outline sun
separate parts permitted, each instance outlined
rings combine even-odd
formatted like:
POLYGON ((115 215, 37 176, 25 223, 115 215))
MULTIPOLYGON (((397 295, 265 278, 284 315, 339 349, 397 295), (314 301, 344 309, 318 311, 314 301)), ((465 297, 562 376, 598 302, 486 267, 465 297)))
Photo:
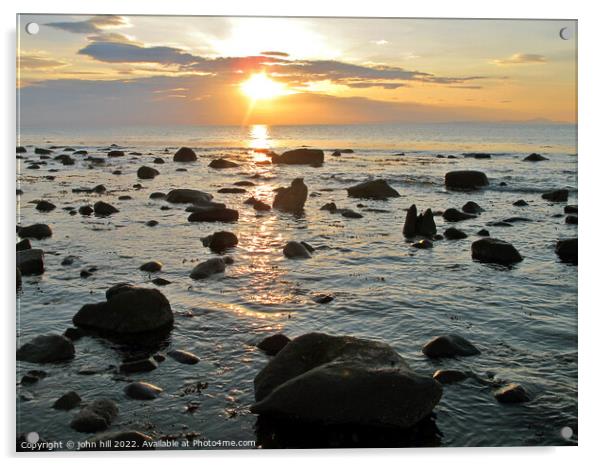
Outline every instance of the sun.
POLYGON ((271 99, 290 93, 283 84, 271 79, 264 73, 256 73, 251 76, 245 81, 240 84, 241 92, 253 100, 260 100, 271 99))

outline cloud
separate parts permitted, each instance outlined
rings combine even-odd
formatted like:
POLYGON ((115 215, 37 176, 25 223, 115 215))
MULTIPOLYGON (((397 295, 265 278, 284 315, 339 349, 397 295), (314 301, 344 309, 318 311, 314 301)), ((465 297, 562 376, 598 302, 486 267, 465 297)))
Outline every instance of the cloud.
POLYGON ((260 55, 274 56, 279 57, 289 57, 289 54, 284 52, 274 51, 262 51, 261 53, 260 51, 260 55))
POLYGON ((177 48, 161 46, 153 47, 144 47, 133 43, 111 42, 94 42, 78 51, 78 54, 88 56, 102 62, 115 63, 157 63, 165 65, 171 65, 176 64, 180 65, 193 64, 198 58, 177 48))
POLYGON ((38 70, 43 70, 45 69, 50 70, 63 67, 68 65, 68 63, 61 60, 49 58, 43 54, 27 53, 20 53, 18 60, 18 64, 21 69, 38 70))
POLYGON ((507 58, 494 60, 493 63, 499 65, 529 64, 537 64, 546 63, 547 59, 543 55, 535 54, 516 53, 507 58))
POLYGON ((389 41, 382 39, 380 40, 375 40, 369 41, 372 43, 380 46, 389 44, 389 41))
POLYGON ((122 16, 108 15, 104 15, 102 16, 95 16, 87 20, 71 22, 56 22, 46 23, 46 25, 69 32, 79 34, 92 34, 101 32, 106 29, 124 26, 128 25, 127 21, 122 16))

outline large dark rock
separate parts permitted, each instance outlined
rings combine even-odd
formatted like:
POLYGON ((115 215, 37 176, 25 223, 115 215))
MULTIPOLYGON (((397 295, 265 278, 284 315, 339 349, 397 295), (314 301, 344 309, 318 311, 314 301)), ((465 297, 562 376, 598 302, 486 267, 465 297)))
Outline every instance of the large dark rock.
POLYGON ((578 262, 578 238, 572 238, 570 239, 559 240, 556 245, 555 251, 561 261, 574 264, 576 265, 578 262))
POLYGON ((165 199, 171 203, 190 203, 200 205, 208 203, 213 199, 213 195, 198 190, 190 189, 174 189, 168 193, 165 199))
POLYGON ((44 224, 35 224, 25 227, 17 227, 17 234, 22 238, 32 238, 40 240, 52 236, 52 230, 48 225, 44 224))
POLYGON ((191 272, 189 276, 193 279, 204 279, 209 277, 215 274, 224 272, 226 267, 226 261, 220 257, 212 258, 206 261, 200 263, 195 266, 191 272))
POLYGON ((445 238, 452 240, 454 240, 463 239, 467 237, 466 233, 460 230, 453 227, 446 229, 444 233, 445 238))
POLYGON ((472 201, 469 201, 463 205, 462 210, 464 212, 472 214, 478 214, 484 211, 484 209, 479 206, 476 202, 472 201))
POLYGON ((71 340, 62 335, 56 334, 48 334, 38 336, 18 349, 16 355, 16 360, 37 363, 46 363, 62 361, 72 359, 75 353, 75 349, 71 340))
POLYGON ((16 146, 16 153, 26 153, 27 151, 25 147, 21 146, 16 146))
POLYGON ((94 205, 93 209, 96 216, 108 216, 119 212, 119 210, 112 205, 103 201, 97 201, 94 205))
POLYGON ((56 205, 50 202, 45 200, 42 200, 36 203, 36 210, 40 211, 41 212, 49 212, 55 209, 56 205))
POLYGON ((29 275, 39 275, 44 273, 44 254, 42 249, 27 249, 16 252, 16 265, 19 269, 22 275, 26 276, 29 275))
POLYGON ((444 219, 449 222, 456 222, 476 218, 476 215, 467 213, 454 208, 449 208, 444 211, 443 216, 444 219))
POLYGON ((137 170, 137 174, 138 178, 143 179, 152 179, 161 173, 157 170, 151 167, 146 166, 142 166, 137 170))
POLYGON ((290 241, 285 245, 283 249, 283 253, 287 258, 294 259, 304 259, 311 258, 311 252, 302 242, 290 241))
POLYGON ((414 372, 402 358, 390 346, 383 343, 346 336, 339 337, 316 333, 310 333, 294 339, 285 346, 254 379, 256 403, 250 408, 253 413, 334 424, 358 424, 374 426, 393 426, 404 428, 412 426, 429 415, 437 404, 442 394, 442 387, 433 378, 422 376, 414 372))
POLYGON ((308 195, 308 188, 304 183, 302 178, 295 178, 292 182, 290 187, 284 188, 278 188, 278 189, 273 202, 273 208, 292 213, 298 213, 302 212, 308 195))
POLYGON ((257 347, 268 355, 273 356, 280 352, 291 340, 285 335, 281 334, 276 334, 267 337, 258 343, 257 347))
POLYGON ((271 154, 272 163, 279 164, 297 164, 320 165, 324 163, 324 154, 323 150, 302 148, 302 149, 287 151, 280 155, 273 153, 271 154))
POLYGON ((460 171, 456 171, 448 172, 445 176, 445 185, 450 188, 465 189, 475 189, 490 184, 485 173, 479 171, 465 170, 460 171))
POLYGON ((59 398, 54 402, 52 407, 55 409, 60 410, 68 411, 74 408, 80 404, 81 400, 80 396, 74 391, 71 391, 66 393, 59 398))
POLYGON ((16 251, 21 251, 25 250, 30 249, 32 248, 31 243, 29 239, 24 239, 16 243, 16 251))
POLYGON ((432 211, 429 207, 424 213, 417 215, 417 210, 415 205, 412 205, 407 212, 403 230, 404 237, 413 237, 417 235, 430 237, 436 234, 437 230, 432 211))
POLYGON ((238 220, 239 214, 237 210, 227 208, 213 207, 199 207, 193 211, 193 212, 188 218, 188 222, 234 222, 238 220))
POLYGON ((524 161, 535 162, 548 160, 548 158, 536 153, 531 153, 531 154, 527 156, 522 160, 524 161))
POLYGON ((220 231, 202 239, 203 245, 210 248, 214 252, 221 253, 232 247, 236 246, 238 244, 238 240, 237 236, 233 233, 226 231, 220 231))
POLYGON ((234 168, 239 166, 238 164, 229 160, 222 158, 218 158, 220 159, 215 159, 210 162, 209 165, 210 168, 219 169, 234 168))
POLYGON ((113 157, 111 158, 117 157, 121 157, 125 156, 125 155, 124 151, 118 150, 112 150, 107 153, 108 157, 113 157))
POLYGON ((153 260, 145 263, 140 266, 139 270, 146 272, 153 273, 160 271, 162 269, 163 265, 161 262, 153 260))
POLYGON ((456 334, 450 334, 448 335, 438 336, 431 340, 423 346, 422 351, 427 357, 434 358, 462 356, 468 356, 480 354, 480 351, 466 339, 456 334))
POLYGON ((118 407, 114 401, 107 399, 99 399, 82 408, 80 412, 74 417, 70 424, 71 428, 79 432, 91 433, 107 429, 118 414, 118 407))
POLYGON ((170 327, 173 323, 173 314, 168 300, 159 290, 143 288, 125 284, 120 284, 108 289, 106 293, 107 301, 94 304, 86 304, 73 316, 73 322, 76 326, 90 329, 118 334, 132 334, 156 331, 170 327))
POLYGON ((181 147, 175 154, 173 158, 174 162, 192 162, 197 160, 197 157, 195 152, 191 149, 187 147, 181 147))
POLYGON ((472 258, 479 261, 489 263, 495 263, 503 265, 508 265, 522 261, 523 258, 513 245, 502 240, 486 237, 473 242, 471 246, 472 258))
POLYGON ((546 200, 548 200, 552 202, 567 202, 569 193, 567 189, 560 189, 558 190, 550 191, 543 194, 542 193, 542 198, 546 200))
POLYGON ((348 196, 356 198, 362 198, 380 200, 385 200, 394 197, 400 197, 400 194, 388 184, 386 180, 378 179, 380 180, 370 180, 351 187, 347 188, 348 196))
POLYGON ((525 402, 530 401, 530 397, 528 393, 521 385, 515 383, 511 383, 504 386, 495 391, 494 394, 495 398, 501 403, 521 403, 525 402))

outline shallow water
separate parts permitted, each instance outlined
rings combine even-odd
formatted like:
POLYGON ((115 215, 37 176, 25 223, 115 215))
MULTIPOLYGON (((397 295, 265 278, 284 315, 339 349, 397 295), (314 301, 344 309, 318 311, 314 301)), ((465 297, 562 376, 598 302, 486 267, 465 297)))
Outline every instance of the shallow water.
MULTIPOLYGON (((149 403, 127 399, 123 393, 126 379, 113 369, 136 350, 99 338, 86 337, 76 342, 76 358, 69 363, 49 365, 18 363, 17 381, 29 369, 43 368, 50 375, 33 386, 18 387, 17 432, 37 431, 46 440, 83 440, 89 436, 72 431, 68 424, 75 413, 52 410, 54 400, 69 390, 76 390, 85 401, 107 396, 118 402, 120 413, 110 430, 137 429, 155 437, 184 434, 211 440, 254 440, 256 417, 247 410, 253 401, 253 378, 269 359, 253 345, 269 334, 281 332, 293 337, 313 330, 382 340, 393 346, 418 373, 429 374, 440 368, 467 369, 484 378, 491 372, 499 380, 522 383, 535 397, 522 405, 501 405, 494 398, 490 387, 471 380, 444 387, 444 396, 435 411, 442 446, 551 445, 576 443, 560 437, 560 429, 568 425, 577 433, 577 267, 561 263, 553 251, 557 239, 577 236, 577 226, 564 224, 563 204, 552 204, 540 198, 545 190, 567 187, 571 192, 568 204, 577 204, 577 161, 573 126, 478 127, 463 126, 402 131, 319 127, 201 129, 116 131, 114 135, 24 132, 19 142, 27 147, 26 161, 39 160, 32 146, 68 145, 104 157, 109 143, 121 144, 126 153, 136 151, 145 155, 111 159, 91 170, 79 155, 75 166, 63 166, 51 159, 38 170, 27 169, 24 160, 19 161, 20 198, 19 213, 21 224, 48 223, 54 231, 51 239, 31 242, 46 252, 46 273, 39 277, 25 277, 18 303, 18 338, 20 345, 39 333, 64 332, 83 303, 102 301, 107 287, 125 281, 154 287, 150 280, 160 275, 173 283, 161 288, 175 312, 175 327, 159 350, 184 349, 201 356, 202 362, 191 367, 167 358, 156 371, 127 378, 151 382, 166 390, 160 398, 149 403), (459 208, 470 199, 486 210, 476 219, 453 224, 470 235, 464 240, 435 242, 433 250, 414 250, 401 234, 406 208, 415 203, 419 210, 459 208), (215 199, 239 210, 240 220, 235 224, 188 223, 184 205, 170 205, 171 210, 159 210, 167 202, 149 199, 149 193, 175 188, 192 188, 214 193, 215 199), (219 229, 236 232, 240 243, 230 254, 236 261, 224 274, 196 282, 187 276, 195 264, 212 256, 199 239, 219 229), (258 213, 242 202, 251 195, 271 203, 274 188, 302 176, 311 191, 302 218, 275 211, 258 213), (472 262, 469 246, 483 226, 495 237, 512 242, 526 259, 511 269, 472 262), (302 144, 318 145, 327 152, 324 167, 257 165, 266 157, 251 148, 292 148, 302 144), (480 356, 434 361, 421 355, 422 344, 442 333, 460 333, 480 348, 480 356), (487 172, 491 186, 474 193, 447 192, 442 184, 445 172, 458 169, 475 169, 487 172), (387 179, 402 196, 388 201, 348 199, 345 188, 370 177, 387 179), (70 215, 62 207, 91 204, 101 198, 121 211, 106 219, 70 215), (287 261, 281 249, 288 240, 303 240, 318 248, 311 260, 287 261), (318 209, 330 201, 363 213, 363 219, 348 219, 318 209), (174 163, 170 158, 180 144, 194 147, 200 160, 189 164, 174 163), (245 179, 257 183, 243 194, 217 194, 217 190, 245 179), (212 170, 206 165, 219 155, 242 164, 238 169, 212 170), (109 191, 104 195, 74 194, 71 189, 103 183, 109 191), (153 180, 137 180, 136 169, 146 163, 162 172, 153 180), (484 224, 514 216, 529 217, 532 221, 499 228, 484 224), (147 260, 162 261, 164 271, 150 275, 137 270, 147 260), (39 213, 30 201, 43 198, 58 205, 51 213, 39 213), (462 152, 483 150, 493 151, 492 159, 464 158, 462 152), (522 158, 533 150, 551 159, 540 163, 522 162, 522 158), (316 304, 311 298, 320 292, 336 296, 330 304, 316 304), (85 280, 79 277, 80 270, 95 265, 99 269, 85 280), (350 147, 356 152, 332 158, 331 150, 350 147), (79 257, 71 267, 59 265, 67 254, 79 257), (187 393, 187 385, 208 383, 199 393, 187 393), (528 208, 511 205, 520 198, 529 202, 528 208), (84 368, 99 369, 95 375, 78 374, 84 368), (166 159, 163 165, 151 164, 157 155, 166 159), (155 228, 144 225, 151 218, 160 222, 155 228), (457 159, 437 158, 436 154, 457 155, 457 159), (117 200, 126 193, 132 200, 117 200)), ((436 216, 439 233, 452 225, 436 216)))

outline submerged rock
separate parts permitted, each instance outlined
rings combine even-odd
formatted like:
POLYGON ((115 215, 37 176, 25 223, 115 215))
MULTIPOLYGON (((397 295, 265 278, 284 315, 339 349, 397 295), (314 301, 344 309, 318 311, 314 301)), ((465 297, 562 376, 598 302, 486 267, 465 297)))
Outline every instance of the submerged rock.
POLYGON ((474 242, 471 245, 472 258, 479 261, 489 263, 495 263, 503 265, 508 265, 522 261, 522 257, 512 244, 498 239, 490 238, 483 238, 474 242))
POLYGON ((209 247, 213 252, 221 253, 232 247, 236 246, 238 243, 238 239, 235 234, 227 231, 220 231, 213 234, 202 239, 202 242, 205 247, 209 247))
POLYGON ((197 160, 196 153, 191 149, 187 147, 182 147, 174 154, 173 161, 176 162, 192 162, 197 160))
POLYGON ((280 334, 276 334, 267 337, 257 344, 257 347, 268 355, 273 356, 277 354, 291 341, 286 335, 280 334))
POLYGON ((468 213, 472 214, 476 214, 480 213, 484 211, 484 209, 479 206, 476 202, 472 201, 467 201, 462 208, 462 211, 468 213))
POLYGON ((174 189, 169 192, 165 198, 167 202, 174 203, 190 203, 194 204, 201 205, 208 203, 213 199, 213 195, 198 190, 190 189, 174 189))
POLYGON ((224 207, 196 207, 188 218, 188 222, 234 222, 238 220, 239 214, 237 210, 224 207))
POLYGON ((454 240, 463 239, 467 237, 466 233, 460 230, 453 227, 446 229, 444 233, 445 238, 452 240, 454 240))
POLYGON ((558 190, 550 191, 543 194, 542 193, 542 198, 546 200, 548 200, 552 202, 567 202, 569 193, 567 189, 560 189, 558 190))
POLYGON ((17 350, 16 357, 17 361, 23 361, 35 363, 46 363, 62 361, 72 359, 75 353, 75 349, 72 341, 62 335, 56 334, 49 334, 45 335, 40 335, 22 346, 17 350))
POLYGON ((400 194, 388 184, 386 180, 378 179, 380 180, 372 180, 360 183, 360 184, 347 188, 348 196, 356 198, 362 198, 380 200, 384 200, 395 197, 400 197, 400 194))
POLYGON ((280 155, 274 153, 270 154, 273 163, 278 164, 297 164, 320 165, 324 163, 324 154, 323 150, 302 148, 302 149, 287 151, 280 155))
POLYGON ((25 227, 17 226, 17 234, 22 238, 32 238, 40 240, 47 238, 52 236, 52 230, 48 225, 44 224, 35 224, 25 227))
POLYGON ((161 262, 155 261, 150 261, 141 265, 139 269, 146 272, 152 273, 157 272, 161 270, 163 265, 161 262))
POLYGON ((108 152, 107 156, 110 157, 114 158, 115 157, 121 157, 125 156, 125 153, 123 151, 119 150, 112 150, 108 152))
POLYGON ((480 354, 480 351, 466 339, 459 335, 453 334, 437 336, 424 345, 422 349, 423 354, 430 358, 435 358, 461 356, 470 356, 480 354))
POLYGON ((158 364, 156 360, 152 357, 148 357, 148 358, 130 361, 125 362, 119 366, 119 371, 125 373, 132 373, 149 372, 158 368, 158 364))
POLYGON ((25 276, 32 275, 38 275, 43 274, 45 269, 44 264, 44 254, 42 249, 28 249, 24 250, 16 251, 16 265, 20 271, 21 274, 25 276))
POLYGON ((574 264, 576 265, 578 262, 578 238, 572 238, 570 239, 559 240, 556 245, 555 251, 561 261, 574 264))
POLYGON ((516 201, 512 204, 515 206, 524 207, 524 206, 528 206, 528 204, 525 200, 521 199, 516 201))
POLYGON ((521 385, 515 383, 511 383, 504 386, 495 391, 494 394, 495 398, 501 403, 520 403, 530 401, 530 397, 528 393, 521 385))
POLYGON ((549 160, 549 159, 539 154, 535 153, 531 153, 531 154, 527 156, 522 160, 524 161, 535 162, 549 160))
POLYGON ((253 413, 279 416, 308 421, 316 421, 331 424, 358 424, 376 426, 394 426, 404 428, 412 426, 430 414, 442 395, 442 387, 432 378, 416 374, 401 357, 388 345, 379 342, 360 339, 348 336, 337 337, 318 333, 310 333, 294 339, 285 346, 254 379, 256 403, 250 408, 253 413))
POLYGON ((234 168, 239 166, 239 164, 223 158, 219 158, 219 159, 212 160, 209 164, 209 168, 219 169, 234 168))
POLYGON ((108 216, 119 212, 119 210, 110 204, 103 201, 97 201, 94 205, 94 211, 95 215, 100 216, 108 216))
POLYGON ((424 239, 412 244, 412 247, 419 249, 430 249, 433 247, 433 243, 430 241, 426 239, 424 239))
POLYGON ((439 382, 443 384, 448 384, 463 381, 468 377, 467 374, 462 371, 458 370, 447 370, 438 370, 433 374, 433 378, 439 382))
POLYGON ((129 384, 124 387, 124 393, 130 398, 138 400, 151 400, 157 398, 163 390, 159 387, 154 385, 147 382, 138 381, 129 384))
POLYGON ((91 433, 107 429, 118 414, 118 407, 114 401, 107 399, 99 399, 82 408, 80 412, 73 419, 70 424, 71 428, 79 432, 91 433))
POLYGON ((278 188, 276 195, 273 202, 273 208, 292 213, 298 213, 302 212, 308 195, 308 189, 303 180, 303 178, 295 178, 289 187, 285 188, 278 188))
POLYGON ((448 188, 471 189, 475 189, 483 186, 487 186, 489 183, 488 179, 485 173, 478 171, 463 170, 457 171, 448 172, 445 176, 445 184, 448 188))
POLYGON ((200 358, 192 353, 182 350, 173 350, 167 353, 171 358, 182 364, 192 365, 196 364, 200 362, 200 358))
POLYGON ((285 245, 283 249, 283 253, 287 258, 292 259, 304 259, 311 258, 311 252, 302 242, 290 241, 285 245))
POLYGON ((212 258, 206 261, 200 263, 195 266, 191 272, 189 276, 193 279, 202 279, 207 278, 215 274, 224 272, 226 267, 226 263, 224 259, 220 257, 216 258, 212 258))
POLYGON ((74 391, 71 391, 66 393, 59 398, 54 402, 52 407, 55 409, 60 410, 68 411, 74 408, 80 404, 81 400, 80 396, 74 391))
POLYGON ((454 208, 449 208, 444 211, 443 216, 444 219, 449 222, 456 222, 476 218, 476 215, 460 211, 454 208))

